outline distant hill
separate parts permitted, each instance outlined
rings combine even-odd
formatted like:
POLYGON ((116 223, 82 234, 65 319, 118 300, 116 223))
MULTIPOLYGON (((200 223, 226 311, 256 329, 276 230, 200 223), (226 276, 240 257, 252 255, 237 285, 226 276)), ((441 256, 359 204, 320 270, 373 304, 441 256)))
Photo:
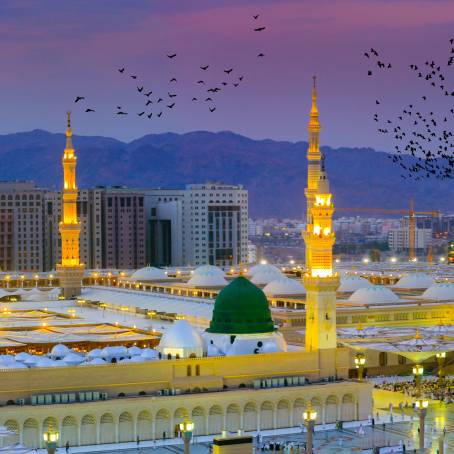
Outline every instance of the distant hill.
MULTIPOLYGON (((268 140, 254 140, 229 132, 214 133, 201 131, 184 134, 171 133, 147 135, 129 143, 106 137, 74 136, 73 140, 78 156, 78 181, 81 188, 99 185, 125 185, 133 187, 181 187, 188 183, 198 183, 210 180, 242 184, 250 191, 250 214, 255 217, 300 217, 305 210, 304 191, 306 179, 306 142, 291 142, 268 140)), ((414 197, 417 209, 438 209, 444 212, 454 212, 453 183, 449 181, 429 180, 422 182, 407 181, 400 178, 399 168, 392 164, 386 153, 367 148, 334 148, 323 147, 335 202, 338 207, 369 207, 406 208, 410 197, 414 197)), ((0 136, 0 180, 24 179, 36 181, 38 185, 51 188, 60 188, 62 177, 60 161, 65 142, 64 134, 54 134, 40 130, 0 136)))

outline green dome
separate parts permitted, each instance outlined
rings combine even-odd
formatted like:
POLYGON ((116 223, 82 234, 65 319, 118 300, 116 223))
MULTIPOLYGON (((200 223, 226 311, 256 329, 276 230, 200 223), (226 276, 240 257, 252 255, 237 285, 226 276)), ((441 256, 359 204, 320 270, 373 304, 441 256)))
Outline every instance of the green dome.
POLYGON ((234 280, 221 291, 216 298, 211 322, 207 332, 213 333, 232 334, 241 334, 268 333, 274 331, 274 325, 272 319, 268 301, 263 291, 253 284, 246 278, 240 276, 234 280))

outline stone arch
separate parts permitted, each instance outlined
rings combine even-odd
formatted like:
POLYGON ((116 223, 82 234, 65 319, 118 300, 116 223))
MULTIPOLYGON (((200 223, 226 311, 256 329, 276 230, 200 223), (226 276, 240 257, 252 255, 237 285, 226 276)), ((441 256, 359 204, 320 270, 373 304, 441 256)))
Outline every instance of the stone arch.
POLYGON ((175 410, 173 417, 174 428, 173 428, 175 437, 176 436, 178 436, 180 430, 179 428, 179 424, 184 421, 184 419, 189 417, 189 412, 186 408, 180 407, 175 410))
POLYGON ((24 421, 23 427, 23 442, 24 446, 28 447, 35 448, 39 447, 40 441, 40 436, 39 425, 37 420, 33 418, 29 418, 24 421))
POLYGON ((354 397, 352 394, 348 393, 349 394, 345 394, 342 398, 341 413, 341 420, 344 421, 350 421, 355 420, 355 413, 356 415, 355 406, 355 402, 354 397))
POLYGON ((327 423, 332 423, 337 421, 338 417, 338 398, 334 395, 329 395, 325 402, 325 415, 324 422, 327 423))
POLYGON ((298 398, 294 401, 293 406, 293 426, 299 426, 302 424, 303 414, 304 411, 307 406, 306 402, 302 398, 298 398))
POLYGON ((173 436, 170 431, 170 416, 169 412, 165 409, 160 409, 157 413, 155 418, 156 426, 156 438, 168 438, 173 436))
POLYGON ((277 407, 276 416, 277 428, 286 428, 291 426, 290 415, 290 405, 289 401, 285 399, 282 399, 278 402, 277 407))
POLYGON ((311 400, 311 408, 318 413, 315 422, 315 424, 319 424, 322 422, 323 414, 322 416, 323 411, 323 407, 322 400, 318 397, 313 397, 311 400))
POLYGON ((80 433, 80 445, 91 445, 96 444, 96 420, 94 416, 89 414, 84 416, 81 420, 80 433))
POLYGON ((226 412, 226 429, 231 432, 236 432, 239 428, 240 430, 240 408, 238 404, 231 403, 233 404, 228 405, 226 412))
MULTIPOLYGON (((7 420, 4 424, 7 430, 8 430, 15 433, 16 434, 13 441, 12 439, 13 444, 14 443, 18 443, 20 438, 20 428, 19 423, 15 420, 10 419, 12 420, 7 420)), ((8 438, 12 438, 14 437, 10 437, 8 438)))
POLYGON ((260 429, 272 429, 274 428, 273 413, 274 409, 273 404, 269 401, 265 401, 261 404, 260 411, 260 429))
POLYGON ((42 426, 42 431, 43 433, 47 431, 51 428, 55 429, 53 430, 58 430, 58 426, 56 418, 50 416, 44 419, 42 426))
POLYGON ((257 408, 256 403, 251 401, 251 402, 246 403, 243 410, 243 429, 246 431, 251 431, 256 430, 257 424, 257 408))
POLYGON ((217 405, 213 405, 209 410, 209 421, 208 434, 218 434, 222 432, 223 426, 223 411, 221 406, 217 405))
POLYGON ((68 442, 70 446, 76 446, 79 444, 78 439, 78 424, 76 418, 73 416, 65 416, 62 421, 60 441, 63 446, 68 442))
POLYGON ((207 433, 206 422, 206 414, 205 409, 200 406, 196 406, 192 411, 191 414, 191 418, 194 423, 194 435, 204 435, 207 433))
POLYGON ((100 443, 115 443, 116 439, 116 427, 112 413, 106 413, 101 416, 100 421, 100 443))
POLYGON ((118 438, 119 442, 128 442, 134 440, 133 418, 130 412, 122 412, 119 417, 118 432, 118 438))
POLYGON ((150 412, 146 410, 142 410, 138 415, 137 420, 137 435, 139 438, 139 440, 149 440, 153 438, 152 427, 152 417, 150 412))

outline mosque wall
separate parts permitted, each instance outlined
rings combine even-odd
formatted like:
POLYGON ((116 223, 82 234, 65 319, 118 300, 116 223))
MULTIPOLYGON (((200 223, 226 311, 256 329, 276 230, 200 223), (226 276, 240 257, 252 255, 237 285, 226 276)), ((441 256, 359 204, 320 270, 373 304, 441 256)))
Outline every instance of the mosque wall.
POLYGON ((63 447, 68 440, 71 446, 132 441, 138 436, 141 441, 175 436, 175 426, 186 417, 190 417, 195 423, 194 435, 219 434, 224 428, 232 432, 242 429, 249 431, 301 426, 303 412, 309 405, 317 411, 317 424, 366 419, 372 413, 371 384, 346 381, 316 385, 266 389, 239 389, 225 392, 189 394, 182 396, 142 397, 115 399, 97 402, 60 405, 10 406, 3 407, 0 413, 0 424, 16 432, 18 441, 29 447, 38 447, 42 442, 42 434, 51 425, 60 431, 60 443, 63 447))
POLYGON ((235 387, 242 385, 250 385, 254 379, 271 377, 304 376, 313 381, 336 375, 340 378, 348 378, 349 352, 345 347, 333 350, 322 350, 314 352, 296 351, 265 354, 166 360, 159 360, 135 364, 131 363, 87 366, 0 370, 0 404, 38 394, 86 391, 97 391, 116 396, 120 393, 129 394, 148 393, 166 389, 179 389, 184 390, 196 388, 212 390, 220 389, 224 386, 235 387))

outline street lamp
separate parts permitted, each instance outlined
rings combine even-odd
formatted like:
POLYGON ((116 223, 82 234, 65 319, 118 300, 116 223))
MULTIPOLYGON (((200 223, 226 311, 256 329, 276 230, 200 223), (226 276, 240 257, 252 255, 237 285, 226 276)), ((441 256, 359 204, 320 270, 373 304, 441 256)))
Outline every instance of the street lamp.
POLYGON ((417 412, 418 410, 419 416, 419 450, 424 451, 425 439, 424 441, 425 423, 425 417, 427 412, 428 402, 427 400, 419 399, 415 402, 415 408, 417 412))
POLYGON ((424 371, 424 370, 423 366, 419 365, 415 365, 412 370, 415 380, 416 389, 417 393, 417 397, 421 396, 420 395, 421 376, 423 375, 424 371))
POLYGON ((179 423, 179 427, 183 437, 184 445, 184 454, 189 454, 189 447, 190 443, 193 433, 194 428, 194 424, 190 419, 186 417, 183 422, 179 423))
POLYGON ((438 364, 438 379, 439 383, 442 383, 444 379, 444 364, 446 356, 446 352, 440 352, 436 354, 436 356, 438 364))
POLYGON ((362 381, 363 377, 364 366, 366 362, 366 359, 364 354, 360 353, 356 354, 356 355, 354 360, 356 369, 358 370, 358 379, 362 381))
POLYGON ((303 412, 303 419, 305 424, 307 428, 307 444, 306 453, 308 454, 312 454, 313 452, 313 433, 314 429, 315 421, 317 417, 317 412, 311 409, 309 409, 303 412))
POLYGON ((49 426, 48 430, 47 431, 43 433, 43 438, 45 446, 47 450, 48 454, 53 454, 56 452, 58 439, 59 439, 59 435, 58 431, 54 430, 52 426, 49 426))

